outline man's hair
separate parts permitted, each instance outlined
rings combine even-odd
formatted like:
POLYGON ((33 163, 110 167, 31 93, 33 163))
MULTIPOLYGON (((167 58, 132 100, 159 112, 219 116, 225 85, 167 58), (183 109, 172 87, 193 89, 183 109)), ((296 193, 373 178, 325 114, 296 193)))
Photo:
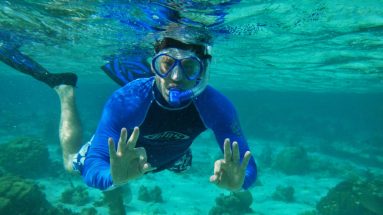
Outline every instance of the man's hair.
POLYGON ((156 53, 160 52, 162 50, 169 48, 177 48, 185 50, 189 50, 195 52, 198 57, 202 59, 211 59, 211 55, 208 53, 207 46, 198 44, 188 44, 172 38, 168 38, 166 37, 161 40, 156 41, 155 45, 154 43, 154 48, 156 53))
POLYGON ((212 38, 211 33, 208 28, 202 27, 197 27, 180 24, 176 23, 172 23, 164 29, 164 31, 160 33, 160 37, 153 46, 157 54, 161 50, 168 48, 177 48, 185 50, 189 50, 195 52, 198 57, 202 59, 211 59, 210 51, 209 47, 212 43, 212 38))

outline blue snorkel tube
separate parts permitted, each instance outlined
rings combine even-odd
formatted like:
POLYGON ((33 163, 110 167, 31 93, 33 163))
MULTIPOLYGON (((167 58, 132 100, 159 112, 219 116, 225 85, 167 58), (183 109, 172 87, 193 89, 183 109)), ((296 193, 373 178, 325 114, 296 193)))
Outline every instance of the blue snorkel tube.
POLYGON ((169 102, 171 106, 180 106, 180 105, 182 102, 187 100, 193 97, 193 93, 192 90, 190 90, 182 91, 176 88, 171 88, 169 92, 169 102))
POLYGON ((169 90, 169 102, 171 106, 180 106, 182 102, 189 100, 197 96, 202 93, 205 88, 207 87, 208 83, 208 76, 209 78, 208 70, 206 70, 200 80, 194 88, 188 90, 182 91, 181 90, 177 88, 173 88, 169 90))

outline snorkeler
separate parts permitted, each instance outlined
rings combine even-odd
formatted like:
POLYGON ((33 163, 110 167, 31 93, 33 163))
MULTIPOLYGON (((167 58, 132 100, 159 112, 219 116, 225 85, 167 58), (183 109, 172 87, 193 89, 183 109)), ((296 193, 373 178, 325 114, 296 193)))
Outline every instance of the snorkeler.
MULTIPOLYGON (((222 188, 230 190, 247 189, 253 184, 256 178, 256 164, 252 157, 246 140, 241 129, 235 109, 228 99, 208 84, 209 71, 208 66, 211 60, 210 46, 211 38, 206 29, 200 28, 180 26, 171 26, 155 44, 155 54, 150 64, 151 77, 121 81, 119 84, 129 82, 124 86, 113 93, 106 104, 97 129, 89 143, 81 147, 81 127, 78 117, 74 100, 74 84, 65 83, 53 86, 60 98, 61 106, 60 140, 63 151, 65 169, 70 171, 74 169, 80 171, 87 185, 104 190, 109 190, 124 184, 149 172, 157 172, 167 169, 177 172, 181 172, 191 167, 192 159, 190 147, 195 138, 205 130, 210 129, 214 132, 218 144, 224 154, 224 158, 216 161, 214 165, 214 172, 210 178, 211 182, 222 188), (80 147, 80 152, 76 153, 80 147)), ((103 67, 118 79, 116 63, 103 67)), ((44 79, 35 78, 48 84, 44 79)))

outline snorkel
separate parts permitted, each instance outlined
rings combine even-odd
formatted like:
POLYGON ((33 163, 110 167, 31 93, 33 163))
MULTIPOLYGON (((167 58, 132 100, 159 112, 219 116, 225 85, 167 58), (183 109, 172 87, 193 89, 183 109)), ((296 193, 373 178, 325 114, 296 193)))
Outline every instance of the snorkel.
POLYGON ((202 76, 199 81, 198 81, 196 86, 191 89, 182 91, 180 89, 176 88, 171 88, 169 91, 169 101, 170 105, 175 106, 180 106, 181 103, 196 97, 202 93, 207 86, 209 77, 209 73, 207 69, 206 68, 202 76))

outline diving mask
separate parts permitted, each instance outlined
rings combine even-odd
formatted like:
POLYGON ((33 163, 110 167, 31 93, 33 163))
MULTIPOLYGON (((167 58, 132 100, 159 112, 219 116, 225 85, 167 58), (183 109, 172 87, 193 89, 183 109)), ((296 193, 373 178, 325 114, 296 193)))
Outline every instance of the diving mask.
POLYGON ((184 90, 173 88, 169 90, 169 101, 170 105, 175 106, 179 106, 182 102, 193 98, 197 96, 206 88, 208 81, 208 71, 203 72, 205 71, 204 65, 200 59, 193 52, 185 50, 174 48, 169 48, 160 52, 153 58, 152 63, 152 67, 155 73, 162 78, 168 77, 175 69, 179 69, 182 74, 189 80, 197 80, 196 84, 193 88, 188 90, 184 90))
POLYGON ((160 52, 153 58, 152 62, 152 66, 155 73, 161 77, 164 78, 168 77, 169 74, 173 72, 176 68, 180 70, 185 77, 189 80, 194 80, 199 79, 203 71, 203 63, 193 52, 175 48, 169 48, 160 52))

